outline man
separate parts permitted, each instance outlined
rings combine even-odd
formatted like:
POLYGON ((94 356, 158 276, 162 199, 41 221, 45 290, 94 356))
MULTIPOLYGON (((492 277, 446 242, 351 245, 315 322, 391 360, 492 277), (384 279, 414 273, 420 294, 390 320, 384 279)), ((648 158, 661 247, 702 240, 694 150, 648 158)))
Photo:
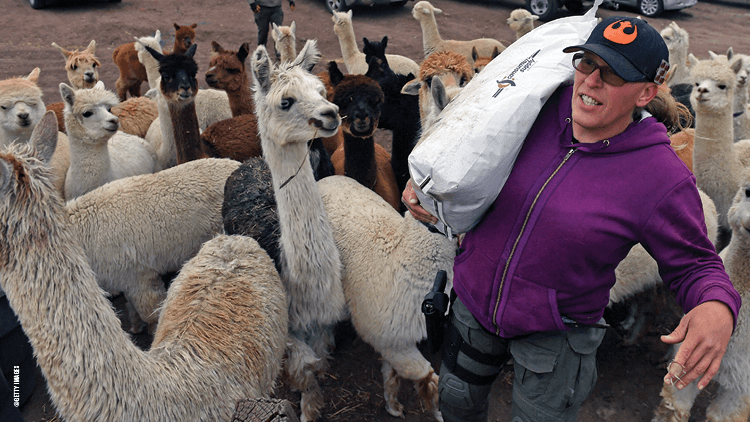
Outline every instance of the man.
MULTIPOLYGON (((511 173, 494 204, 476 227, 466 234, 454 265, 454 294, 440 375, 440 409, 446 422, 486 421, 490 386, 502 367, 512 356, 514 363, 512 422, 575 421, 581 405, 596 382, 596 351, 605 333, 602 316, 615 278, 614 269, 635 243, 642 243, 657 261, 664 281, 687 313, 677 328, 661 340, 670 344, 683 342, 664 381, 682 388, 700 377, 698 389, 705 387, 718 370, 736 320, 741 301, 707 235, 695 179, 672 151, 664 124, 674 125, 658 87, 669 67, 667 47, 658 32, 641 19, 614 16, 599 22, 585 44, 568 47, 576 71, 573 86, 563 86, 548 100, 526 138, 511 173)), ((427 222, 437 221, 422 208, 409 184, 402 195, 416 219, 427 222)))
MULTIPOLYGON (((258 46, 262 45, 266 46, 268 38, 268 34, 271 23, 274 23, 278 26, 282 26, 284 15, 283 13, 281 0, 248 0, 249 5, 254 14, 254 19, 258 29, 258 46)), ((294 0, 289 0, 290 8, 293 12, 295 9, 295 4, 294 0)), ((280 59, 280 53, 276 50, 276 59, 280 59)))

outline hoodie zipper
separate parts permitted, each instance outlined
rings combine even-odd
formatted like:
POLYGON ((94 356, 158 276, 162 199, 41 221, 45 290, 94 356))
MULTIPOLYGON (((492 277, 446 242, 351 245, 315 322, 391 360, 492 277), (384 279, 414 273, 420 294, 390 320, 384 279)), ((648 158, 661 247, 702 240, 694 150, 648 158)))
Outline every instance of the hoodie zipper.
POLYGON ((548 184, 576 150, 576 148, 571 148, 554 171, 547 179, 536 195, 527 213, 521 229, 516 239, 510 254, 507 260, 502 276, 495 307, 493 314, 493 322, 496 327, 496 335, 500 336, 500 330, 497 324, 497 314, 502 296, 503 287, 506 280, 508 270, 516 250, 518 244, 525 231, 528 222, 537 202, 537 201, 548 184))

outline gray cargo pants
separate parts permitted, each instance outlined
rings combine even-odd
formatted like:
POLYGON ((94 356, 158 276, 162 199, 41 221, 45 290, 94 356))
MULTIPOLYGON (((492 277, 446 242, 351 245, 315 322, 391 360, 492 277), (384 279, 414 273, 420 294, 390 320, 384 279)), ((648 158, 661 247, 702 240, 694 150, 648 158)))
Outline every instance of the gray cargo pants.
POLYGON ((440 409, 445 422, 486 422, 488 417, 488 397, 492 383, 504 365, 513 356, 514 368, 512 422, 575 422, 580 406, 590 393, 596 381, 596 351, 606 332, 603 328, 575 327, 568 331, 540 332, 526 337, 508 340, 497 336, 484 329, 457 298, 452 306, 451 323, 460 334, 447 332, 442 365, 439 376, 440 409))

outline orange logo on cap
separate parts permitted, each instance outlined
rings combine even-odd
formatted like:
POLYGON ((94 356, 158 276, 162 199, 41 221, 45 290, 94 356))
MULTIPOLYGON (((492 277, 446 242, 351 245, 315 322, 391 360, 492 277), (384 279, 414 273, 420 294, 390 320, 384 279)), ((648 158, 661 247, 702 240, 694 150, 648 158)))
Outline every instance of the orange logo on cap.
POLYGON ((604 38, 618 44, 628 44, 634 41, 637 36, 637 29, 630 21, 619 20, 606 27, 603 33, 604 38))

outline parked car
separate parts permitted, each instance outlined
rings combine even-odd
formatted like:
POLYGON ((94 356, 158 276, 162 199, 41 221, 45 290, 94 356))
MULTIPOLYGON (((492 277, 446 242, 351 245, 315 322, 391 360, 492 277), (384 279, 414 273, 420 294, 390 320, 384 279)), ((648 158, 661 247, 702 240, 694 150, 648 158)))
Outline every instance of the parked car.
POLYGON ((386 5, 394 7, 401 7, 405 5, 408 0, 325 0, 327 9, 331 12, 344 12, 355 6, 363 6, 386 5))
POLYGON ((639 13, 647 17, 657 16, 666 10, 678 10, 694 6, 698 0, 605 0, 604 4, 610 4, 616 9, 621 5, 638 9, 639 13))
MULTIPOLYGON (((539 19, 543 21, 548 21, 557 18, 560 10, 564 7, 574 13, 581 13, 585 8, 583 0, 526 0, 526 9, 533 14, 539 16, 539 19)), ((589 1, 586 3, 590 6, 593 2, 589 1)))
MULTIPOLYGON (((57 5, 68 5, 77 4, 72 0, 29 0, 30 5, 34 9, 42 9, 50 6, 57 5)), ((101 1, 107 2, 118 3, 122 0, 98 0, 101 1)))

